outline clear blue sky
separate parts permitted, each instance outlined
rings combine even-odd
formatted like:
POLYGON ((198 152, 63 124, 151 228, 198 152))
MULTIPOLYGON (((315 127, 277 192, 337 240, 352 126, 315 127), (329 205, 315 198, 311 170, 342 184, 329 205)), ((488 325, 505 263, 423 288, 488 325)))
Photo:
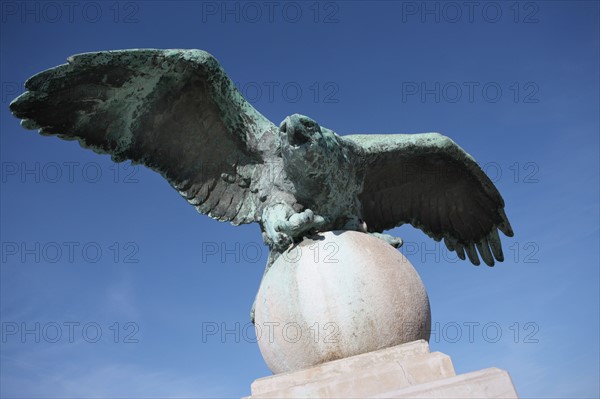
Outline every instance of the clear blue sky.
POLYGON ((493 268, 475 267, 435 248, 435 243, 410 225, 392 231, 407 242, 404 251, 422 277, 430 297, 434 327, 430 348, 450 354, 458 373, 494 366, 509 370, 522 397, 599 397, 599 2, 481 2, 472 9, 463 3, 373 1, 260 3, 214 2, 78 2, 72 9, 63 2, 1 2, 1 224, 2 260, 0 267, 2 335, 0 393, 7 397, 166 397, 234 397, 248 394, 252 380, 269 374, 248 327, 248 313, 259 284, 267 254, 257 225, 235 227, 198 214, 161 177, 147 170, 112 164, 108 157, 82 150, 77 144, 23 130, 7 110, 10 100, 21 92, 25 78, 63 62, 70 55, 87 51, 135 48, 199 48, 213 53, 261 113, 277 123, 291 113, 304 113, 339 133, 412 133, 438 131, 451 137, 483 165, 504 197, 516 237, 503 240, 507 260, 493 268), (228 335, 202 335, 208 326, 230 329, 228 335), (205 250, 220 247, 214 256, 205 250), (221 252, 221 244, 234 252, 221 252))

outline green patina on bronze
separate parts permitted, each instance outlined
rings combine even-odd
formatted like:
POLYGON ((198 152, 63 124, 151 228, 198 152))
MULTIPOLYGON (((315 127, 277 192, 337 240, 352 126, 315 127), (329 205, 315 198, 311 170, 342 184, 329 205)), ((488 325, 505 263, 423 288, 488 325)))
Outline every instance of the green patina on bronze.
POLYGON ((13 114, 22 120, 23 127, 68 140, 78 140, 82 146, 102 154, 109 154, 115 162, 130 160, 158 172, 198 211, 220 221, 229 221, 235 225, 256 222, 260 225, 264 240, 271 250, 267 267, 291 245, 318 231, 349 230, 369 232, 397 247, 402 241, 381 232, 409 222, 437 241, 444 240, 448 249, 478 265, 480 256, 490 266, 503 257, 498 230, 511 237, 513 233, 504 211, 504 202, 494 185, 471 157, 449 138, 436 133, 380 135, 339 135, 305 116, 296 114, 289 116, 277 127, 244 99, 213 56, 203 51, 138 49, 89 53, 71 56, 67 63, 35 75, 26 82, 27 91, 9 104, 13 114))

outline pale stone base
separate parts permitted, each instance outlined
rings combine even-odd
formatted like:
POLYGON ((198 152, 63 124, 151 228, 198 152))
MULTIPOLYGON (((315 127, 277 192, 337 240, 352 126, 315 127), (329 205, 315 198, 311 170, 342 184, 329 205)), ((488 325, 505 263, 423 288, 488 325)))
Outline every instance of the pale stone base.
POLYGON ((297 371, 261 378, 254 381, 251 387, 251 398, 359 398, 366 397, 389 398, 517 398, 517 394, 508 373, 495 367, 456 376, 450 357, 440 352, 430 353, 427 341, 421 340, 397 346, 333 361, 297 371))

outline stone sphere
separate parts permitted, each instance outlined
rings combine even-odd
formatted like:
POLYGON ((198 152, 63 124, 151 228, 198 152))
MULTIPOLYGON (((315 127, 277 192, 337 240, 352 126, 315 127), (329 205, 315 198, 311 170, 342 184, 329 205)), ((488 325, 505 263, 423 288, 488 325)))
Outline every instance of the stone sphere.
POLYGON ((334 360, 422 339, 429 340, 431 320, 429 301, 423 284, 415 269, 401 253, 385 242, 368 234, 351 231, 331 231, 306 239, 280 256, 265 276, 257 295, 255 311, 256 334, 260 350, 267 365, 275 374, 299 369, 334 360))

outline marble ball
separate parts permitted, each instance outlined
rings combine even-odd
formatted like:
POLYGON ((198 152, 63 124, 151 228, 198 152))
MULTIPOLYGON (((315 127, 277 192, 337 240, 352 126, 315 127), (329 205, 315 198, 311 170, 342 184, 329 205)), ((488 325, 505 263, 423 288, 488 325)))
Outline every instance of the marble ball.
POLYGON ((289 249, 276 260, 264 278, 257 296, 255 312, 255 324, 257 341, 264 360, 274 374, 297 370, 330 361, 422 339, 429 340, 431 317, 428 296, 419 275, 402 253, 385 242, 368 234, 352 231, 330 231, 306 239, 289 249))

